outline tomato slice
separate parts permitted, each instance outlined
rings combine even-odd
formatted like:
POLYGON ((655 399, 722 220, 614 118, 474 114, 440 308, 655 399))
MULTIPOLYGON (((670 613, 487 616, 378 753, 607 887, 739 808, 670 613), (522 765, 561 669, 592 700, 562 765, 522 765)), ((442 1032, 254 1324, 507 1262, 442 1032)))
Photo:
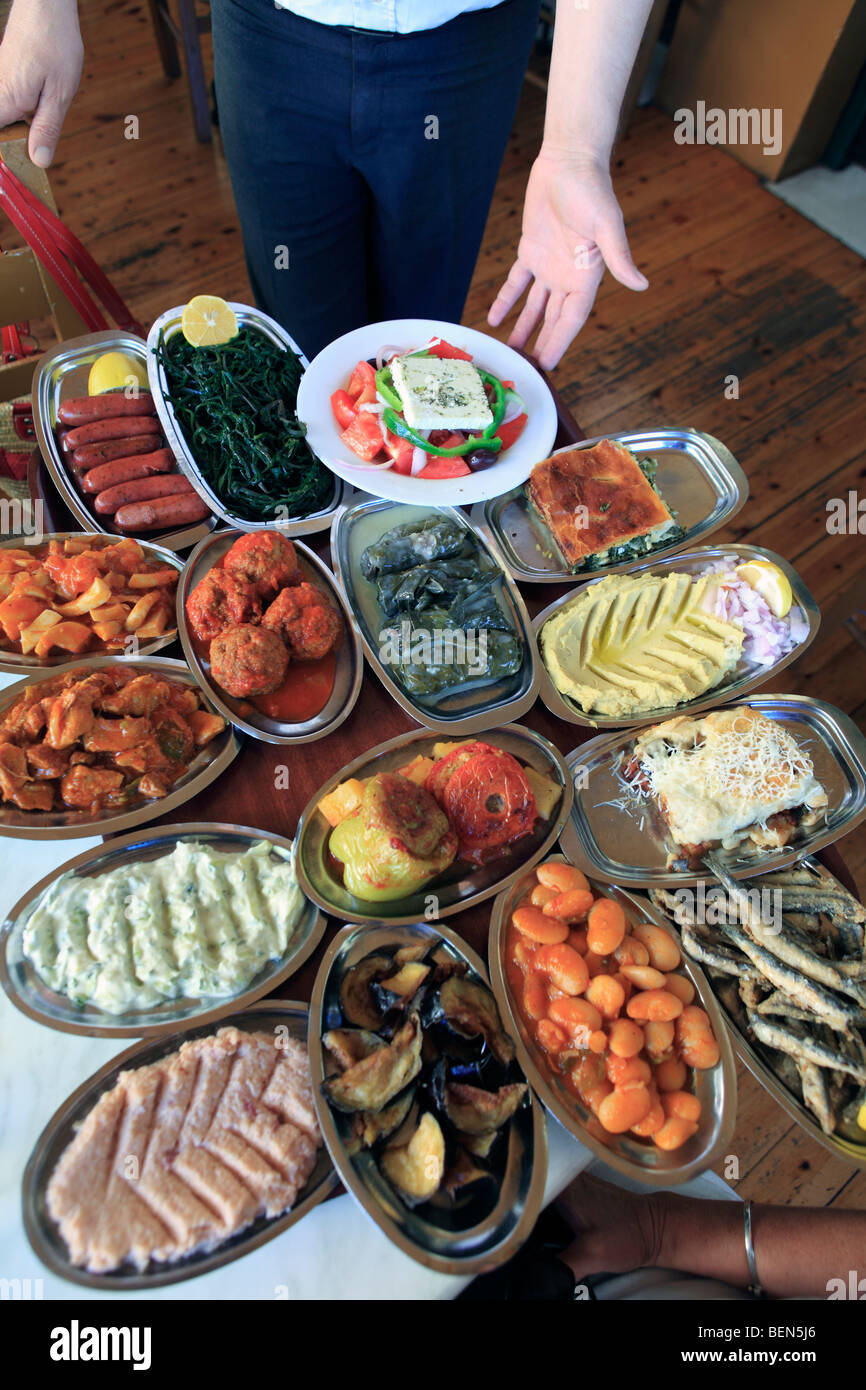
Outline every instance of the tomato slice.
POLYGON ((495 433, 502 441, 502 448, 500 455, 510 448, 521 434, 526 425, 528 418, 527 413, 523 413, 507 423, 501 424, 495 433))
POLYGON ((443 791, 444 810, 459 839, 458 854, 465 859, 481 860, 487 852, 512 843, 531 831, 537 817, 535 799, 521 766, 510 754, 498 750, 497 755, 479 754, 463 762, 448 780, 443 791))
POLYGON ((330 396, 332 411, 341 430, 347 428, 354 420, 356 412, 352 398, 346 390, 339 389, 330 396))
POLYGON ((472 471, 460 456, 446 458, 428 455, 429 461, 417 476, 421 478, 432 479, 449 479, 467 475, 472 471))
POLYGON ((366 360, 360 360, 356 366, 348 383, 347 392, 357 406, 364 403, 370 403, 376 400, 375 368, 366 360))
POLYGON ((414 449, 412 442, 402 438, 385 428, 385 448, 394 461, 394 472, 403 475, 410 475, 414 449))
POLYGON ((378 417, 371 412, 359 411, 351 423, 341 432, 340 437, 349 449, 365 461, 373 461, 382 450, 385 442, 378 417))
POLYGON ((472 354, 443 340, 431 346, 428 350, 428 355, 443 358, 454 358, 472 362, 472 354))

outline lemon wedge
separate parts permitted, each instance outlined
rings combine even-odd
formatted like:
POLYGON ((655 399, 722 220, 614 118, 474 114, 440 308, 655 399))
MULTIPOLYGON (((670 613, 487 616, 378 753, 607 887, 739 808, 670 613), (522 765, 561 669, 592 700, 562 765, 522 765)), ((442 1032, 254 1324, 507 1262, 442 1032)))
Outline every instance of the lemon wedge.
POLYGON ((767 560, 753 560, 736 567, 736 575, 749 584, 764 598, 776 618, 785 617, 792 606, 793 594, 790 582, 778 566, 767 560))
POLYGON ((92 364, 88 380, 88 395, 95 395, 129 388, 146 389, 148 384, 146 367, 130 355, 120 351, 110 351, 99 356, 92 364))
POLYGON ((193 347, 217 346, 226 343, 238 334, 238 325, 235 313, 222 298, 210 295, 197 295, 183 309, 181 325, 183 335, 193 347))

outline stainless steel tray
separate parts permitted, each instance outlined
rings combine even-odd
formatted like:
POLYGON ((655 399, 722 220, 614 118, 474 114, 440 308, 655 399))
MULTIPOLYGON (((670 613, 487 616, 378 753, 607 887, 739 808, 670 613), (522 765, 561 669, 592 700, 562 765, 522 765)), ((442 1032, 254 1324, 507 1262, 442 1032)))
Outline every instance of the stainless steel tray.
POLYGON ((304 893, 329 914, 365 923, 385 923, 391 926, 412 924, 427 918, 433 897, 439 920, 491 897, 544 856, 557 839, 571 809, 573 790, 567 767, 558 751, 544 737, 521 725, 510 725, 485 733, 485 740, 551 777, 562 786, 562 797, 552 819, 541 823, 500 858, 473 870, 464 864, 433 879, 418 894, 388 902, 366 902, 350 895, 328 867, 328 848, 331 827, 317 808, 321 798, 349 777, 371 776, 378 772, 395 771, 416 755, 430 755, 437 738, 426 729, 407 733, 368 750, 327 781, 306 806, 298 822, 295 842, 297 879, 304 893))
MULTIPOLYGON (((697 1133, 681 1149, 665 1153, 649 1140, 608 1133, 574 1093, 565 1088, 559 1075, 546 1064, 544 1052, 528 1032, 507 981, 507 931, 514 908, 536 880, 534 874, 524 875, 496 898, 491 916, 488 953, 491 982, 504 1025, 516 1044, 520 1064, 540 1100, 566 1130, 616 1171, 647 1185, 676 1186, 712 1166, 727 1151, 736 1125, 737 1081, 732 1051, 722 1012, 702 971, 684 955, 678 970, 692 981, 698 1001, 709 1015, 721 1054, 719 1063, 712 1069, 694 1072, 694 1092, 703 1105, 697 1133)), ((613 884, 590 880, 593 891, 618 901, 631 923, 643 919, 643 907, 613 884)), ((567 862, 561 854, 550 856, 546 862, 567 862)), ((672 935, 676 935, 668 923, 662 923, 672 935)))
POLYGON ((240 532, 222 530, 202 541, 188 558, 177 593, 177 623, 183 649, 191 669, 212 703, 229 722, 258 740, 279 745, 305 744, 326 737, 346 719, 357 702, 363 678, 363 657, 351 610, 339 585, 324 562, 302 542, 294 541, 302 570, 316 587, 324 588, 344 619, 344 636, 336 656, 335 681, 330 698, 319 714, 306 721, 290 723, 273 719, 243 701, 235 700, 219 687, 210 675, 210 665, 199 655, 188 628, 185 609, 188 595, 239 538, 240 532))
POLYGON ((756 559, 769 560, 786 574, 794 594, 794 602, 809 625, 805 638, 790 652, 769 668, 742 659, 727 681, 694 700, 630 717, 587 714, 568 696, 561 693, 553 683, 543 656, 542 629, 552 616, 605 576, 601 573, 574 591, 561 597, 538 614, 533 623, 538 649, 541 699, 550 711, 566 722, 585 727, 600 728, 633 728, 667 719, 677 714, 692 714, 741 698, 799 659, 816 636, 820 625, 820 610, 810 592, 791 565, 774 552, 752 545, 714 546, 680 552, 661 561, 649 559, 630 568, 628 575, 665 575, 673 572, 697 575, 715 562, 724 560, 739 564, 756 559))
POLYGON ((457 934, 429 922, 372 929, 348 924, 331 942, 317 974, 310 1007, 308 1046, 316 1109, 325 1142, 340 1178, 357 1203, 395 1245, 423 1265, 445 1273, 468 1275, 497 1267, 513 1255, 530 1233, 540 1212, 547 1171, 546 1126, 541 1108, 529 1091, 529 1105, 521 1105, 509 1123, 508 1148, 498 1201, 484 1219, 467 1229, 453 1229, 405 1206, 379 1171, 369 1150, 352 1158, 347 1154, 339 1124, 319 1088, 327 1074, 320 1038, 339 1009, 339 987, 344 971, 377 949, 443 941, 446 953, 467 961, 474 974, 489 986, 483 962, 457 934))
POLYGON ((204 822, 165 826, 113 838, 60 866, 38 882, 13 907, 0 931, 0 982, 13 1004, 32 1019, 58 1031, 97 1037, 152 1037, 176 1034, 188 1028, 211 1023, 250 1004, 275 989, 298 970, 316 948, 324 931, 325 919, 310 901, 305 903, 284 957, 267 962, 245 989, 232 995, 201 997, 184 996, 146 1009, 115 1015, 90 1004, 80 1006, 46 985, 21 947, 26 923, 46 892, 60 877, 94 878, 128 864, 154 860, 170 853, 178 842, 191 839, 221 851, 240 853, 261 840, 268 841, 282 858, 292 858, 294 842, 278 835, 245 827, 204 822))
MULTIPOLYGON (((178 422, 168 393, 164 369, 155 356, 155 351, 161 332, 167 340, 180 331, 184 304, 165 311, 152 325, 146 345, 148 379, 161 426, 183 472, 214 513, 230 526, 244 532, 269 528, 278 529, 288 536, 306 535, 327 529, 336 510, 343 503, 345 484, 333 476, 333 496, 327 506, 305 517, 270 523, 246 520, 231 513, 210 486, 201 470, 178 422)), ((309 361, 289 334, 275 321, 256 308, 235 302, 230 302, 240 327, 254 328, 276 345, 290 350, 298 356, 304 369, 309 368, 309 361)))
MULTIPOLYGON (((176 1050, 184 1041, 216 1032, 215 1026, 202 1024, 183 1034, 167 1035, 132 1045, 92 1075, 60 1106, 38 1139, 26 1166, 22 1187, 22 1211, 27 1238, 39 1259, 54 1273, 71 1282, 101 1291, 127 1291, 156 1288, 207 1273, 247 1254, 293 1226, 338 1186, 338 1179, 325 1148, 321 1148, 315 1168, 290 1212, 275 1219, 262 1217, 216 1250, 193 1254, 173 1264, 152 1263, 142 1272, 133 1267, 99 1275, 71 1264, 63 1238, 46 1208, 46 1190, 53 1170, 84 1118, 102 1095, 114 1085, 121 1070, 152 1063, 176 1050)), ((305 1003, 279 1000, 258 1002, 222 1018, 219 1026, 231 1025, 248 1032, 285 1028, 297 1041, 306 1042, 309 1009, 305 1003)))
MULTIPOLYGON (((0 649, 0 671, 17 674, 47 671, 62 665, 68 665, 75 659, 65 652, 58 652, 45 658, 37 658, 32 655, 23 655, 0 649)), ((52 541, 82 540, 82 532, 63 532, 44 535, 40 538, 23 537, 0 541, 0 550, 36 548, 52 541)), ((144 550, 146 560, 159 562, 176 570, 180 576, 182 562, 173 551, 139 538, 129 536, 144 550)), ((161 635, 139 645, 135 657, 148 656, 171 644, 178 636, 177 630, 174 626, 161 635)), ((123 539, 98 532, 90 537, 94 549, 107 548, 123 539)), ((122 651, 111 654, 115 660, 126 661, 131 657, 122 651)))
MULTIPOLYGON (((229 723, 220 735, 200 749, 186 774, 165 797, 146 801, 130 809, 119 809, 112 813, 93 819, 88 811, 24 812, 9 804, 0 803, 0 835, 28 839, 66 839, 118 833, 153 819, 179 807, 203 790, 229 766, 240 750, 240 743, 229 723)), ((48 672, 42 671, 14 683, 0 692, 0 718, 27 688, 45 680, 52 680, 66 671, 81 669, 95 670, 117 664, 113 657, 84 657, 48 672)), ((199 690, 197 682, 183 661, 162 657, 152 657, 124 662, 141 673, 152 672, 199 690)))
MULTIPOLYGON (((625 791, 613 768, 619 754, 633 743, 634 734, 623 731, 601 735, 579 746, 565 759, 577 786, 571 817, 561 836, 562 848, 569 859, 586 873, 627 887, 687 886, 712 879, 712 874, 670 872, 665 866, 668 845, 650 802, 627 802, 625 791)), ((751 855, 741 850, 719 852, 734 879, 755 877, 791 864, 840 838, 866 819, 866 739, 848 716, 829 704, 806 697, 769 694, 754 696, 741 703, 781 722, 812 757, 816 775, 828 792, 829 804, 824 822, 802 833, 792 844, 777 852, 751 855)))
POLYGON ((343 508, 334 515, 331 534, 331 552, 334 568, 346 594, 368 662, 385 689, 410 717, 428 728, 450 734, 478 733, 500 724, 520 718, 536 701, 540 677, 529 617, 519 591, 493 549, 475 533, 463 513, 451 508, 434 508, 374 500, 343 508), (390 623, 379 611, 375 585, 360 574, 360 555, 367 546, 396 525, 428 517, 433 513, 440 514, 472 534, 493 563, 503 568, 503 593, 509 613, 524 644, 524 660, 519 673, 496 681, 466 683, 451 693, 418 701, 407 693, 379 657, 379 631, 390 623))
MULTIPOLYGON (((848 1164, 866 1170, 866 1135, 862 1144, 841 1136, 825 1134, 816 1118, 800 1099, 787 1087, 752 1046, 722 1005, 716 1003, 735 1052, 755 1078, 790 1117, 806 1131, 813 1140, 848 1164)), ((647 897, 641 894, 626 894, 636 905, 642 915, 676 933, 676 924, 647 897)), ((801 862, 820 877, 836 883, 834 876, 816 859, 810 856, 801 862)), ((715 998, 712 980, 706 979, 707 987, 715 998)), ((690 959, 684 954, 684 961, 690 959)))
MULTIPOLYGON (((97 357, 107 351, 115 350, 125 352, 145 365, 147 360, 146 344, 137 336, 109 330, 67 340, 40 358, 33 380, 32 399, 34 422, 39 447, 49 472, 65 504, 85 532, 97 531, 121 537, 126 534, 116 529, 110 519, 101 518, 89 509, 69 474, 56 438, 59 406, 64 399, 88 395, 87 384, 90 368, 97 357)), ((178 552, 194 545, 216 525, 216 517, 167 533, 143 533, 146 539, 178 552)), ((180 464, 179 452, 166 432, 168 443, 180 464)))
MULTIPOLYGON (((644 558, 652 560, 684 550, 707 538, 732 520, 750 495, 747 477, 728 448, 709 434, 689 429, 670 428, 607 434, 566 446, 555 452, 591 447, 605 438, 621 442, 640 458, 651 456, 658 460, 656 483, 665 502, 676 515, 685 532, 679 540, 655 550, 644 558)), ((473 507, 470 517, 476 528, 497 550, 515 578, 523 582, 548 583, 583 583, 589 577, 585 571, 575 574, 566 568, 546 527, 530 506, 523 487, 473 507)), ((602 575, 620 572, 635 564, 633 559, 591 573, 602 575)))

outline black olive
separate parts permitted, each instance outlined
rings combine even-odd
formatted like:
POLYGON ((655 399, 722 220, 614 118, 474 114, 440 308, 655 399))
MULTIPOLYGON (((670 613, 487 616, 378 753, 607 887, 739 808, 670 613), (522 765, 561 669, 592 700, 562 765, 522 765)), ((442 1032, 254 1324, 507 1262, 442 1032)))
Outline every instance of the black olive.
POLYGON ((378 366, 376 358, 368 358, 367 360, 368 364, 372 366, 374 370, 378 370, 378 366))
POLYGON ((464 456, 468 467, 473 471, 480 471, 494 465, 498 460, 498 455, 496 451, 486 448, 477 448, 464 456))

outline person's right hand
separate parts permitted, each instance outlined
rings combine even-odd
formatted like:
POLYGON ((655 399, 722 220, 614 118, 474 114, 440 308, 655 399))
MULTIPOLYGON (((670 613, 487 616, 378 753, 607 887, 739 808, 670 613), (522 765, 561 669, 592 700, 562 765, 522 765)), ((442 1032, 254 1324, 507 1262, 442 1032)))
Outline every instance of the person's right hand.
POLYGON ((583 1173, 566 1188, 556 1203, 556 1208, 572 1229, 574 1241, 559 1257, 571 1268, 577 1282, 592 1274, 611 1274, 651 1267, 657 1263, 664 1226, 664 1194, 636 1194, 583 1173))
POLYGON ((0 48, 0 129, 32 114, 27 151, 33 164, 45 168, 52 162, 65 116, 80 81, 83 59, 83 47, 80 35, 75 0, 15 0, 0 48))

